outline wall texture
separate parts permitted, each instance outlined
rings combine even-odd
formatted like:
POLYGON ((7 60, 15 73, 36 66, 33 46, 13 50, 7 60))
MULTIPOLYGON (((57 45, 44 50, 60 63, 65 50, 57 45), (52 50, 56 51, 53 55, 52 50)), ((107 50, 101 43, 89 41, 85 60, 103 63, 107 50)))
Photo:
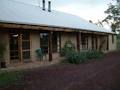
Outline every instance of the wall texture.
POLYGON ((9 34, 6 32, 0 32, 0 42, 4 44, 6 48, 6 50, 4 55, 5 61, 6 59, 6 64, 10 64, 10 56, 9 51, 10 53, 9 48, 9 34))
POLYGON ((110 33, 109 38, 109 51, 112 51, 117 49, 116 40, 116 35, 111 35, 110 33), (114 40, 115 41, 112 40, 113 38, 114 40))
POLYGON ((33 61, 37 60, 37 56, 35 52, 39 47, 40 49, 40 33, 38 32, 32 32, 31 35, 31 60, 33 61))

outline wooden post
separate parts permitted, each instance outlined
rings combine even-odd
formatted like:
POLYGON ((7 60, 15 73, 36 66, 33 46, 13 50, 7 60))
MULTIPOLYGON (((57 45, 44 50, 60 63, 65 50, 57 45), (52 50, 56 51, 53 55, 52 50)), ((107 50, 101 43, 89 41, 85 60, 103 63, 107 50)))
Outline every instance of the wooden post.
POLYGON ((50 31, 49 34, 49 61, 52 61, 52 31, 50 31))
POLYGON ((99 36, 95 35, 95 38, 96 42, 95 40, 96 44, 95 42, 96 46, 96 50, 98 50, 98 37, 99 36))
POLYGON ((92 50, 94 50, 94 37, 92 33, 92 50))
POLYGON ((59 32, 59 53, 61 50, 61 32, 59 32))
POLYGON ((100 43, 99 39, 100 41, 100 35, 98 35, 97 38, 97 50, 99 50, 100 43))
POLYGON ((107 41, 106 39, 107 43, 107 48, 106 49, 108 52, 109 48, 109 35, 110 34, 106 35, 107 41))
POLYGON ((77 47, 77 51, 80 51, 80 34, 81 33, 77 32, 76 35, 77 47))
POLYGON ((19 46, 18 45, 19 48, 19 58, 21 63, 23 63, 23 57, 22 53, 23 55, 22 50, 22 34, 19 33, 18 36, 19 34, 19 40, 18 38, 19 44, 18 42, 19 46))

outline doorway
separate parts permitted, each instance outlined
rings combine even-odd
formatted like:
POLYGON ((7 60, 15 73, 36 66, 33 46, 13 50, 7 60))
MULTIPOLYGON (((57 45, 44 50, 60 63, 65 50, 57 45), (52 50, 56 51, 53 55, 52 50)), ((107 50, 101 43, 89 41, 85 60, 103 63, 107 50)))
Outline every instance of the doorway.
POLYGON ((16 63, 23 62, 21 63, 30 62, 30 33, 28 32, 24 32, 20 33, 16 32, 11 32, 10 35, 10 62, 12 63, 16 63))

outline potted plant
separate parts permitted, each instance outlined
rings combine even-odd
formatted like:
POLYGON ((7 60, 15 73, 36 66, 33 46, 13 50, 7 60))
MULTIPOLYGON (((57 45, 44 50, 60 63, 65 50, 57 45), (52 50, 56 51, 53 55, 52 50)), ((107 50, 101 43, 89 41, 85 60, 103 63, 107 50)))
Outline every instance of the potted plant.
POLYGON ((6 49, 4 44, 0 43, 0 67, 2 68, 6 68, 6 63, 4 57, 4 53, 6 49))

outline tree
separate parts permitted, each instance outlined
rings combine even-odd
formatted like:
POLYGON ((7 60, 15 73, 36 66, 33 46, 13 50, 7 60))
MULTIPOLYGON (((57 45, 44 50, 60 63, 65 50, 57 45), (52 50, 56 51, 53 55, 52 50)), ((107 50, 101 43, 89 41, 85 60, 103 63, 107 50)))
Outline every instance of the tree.
POLYGON ((108 9, 104 12, 108 15, 107 16, 103 21, 102 19, 102 22, 106 22, 109 26, 110 25, 111 28, 113 32, 116 32, 117 29, 120 28, 120 5, 118 4, 113 5, 113 4, 110 3, 108 9))
POLYGON ((102 27, 103 27, 103 23, 99 20, 98 21, 96 24, 97 26, 102 27))

